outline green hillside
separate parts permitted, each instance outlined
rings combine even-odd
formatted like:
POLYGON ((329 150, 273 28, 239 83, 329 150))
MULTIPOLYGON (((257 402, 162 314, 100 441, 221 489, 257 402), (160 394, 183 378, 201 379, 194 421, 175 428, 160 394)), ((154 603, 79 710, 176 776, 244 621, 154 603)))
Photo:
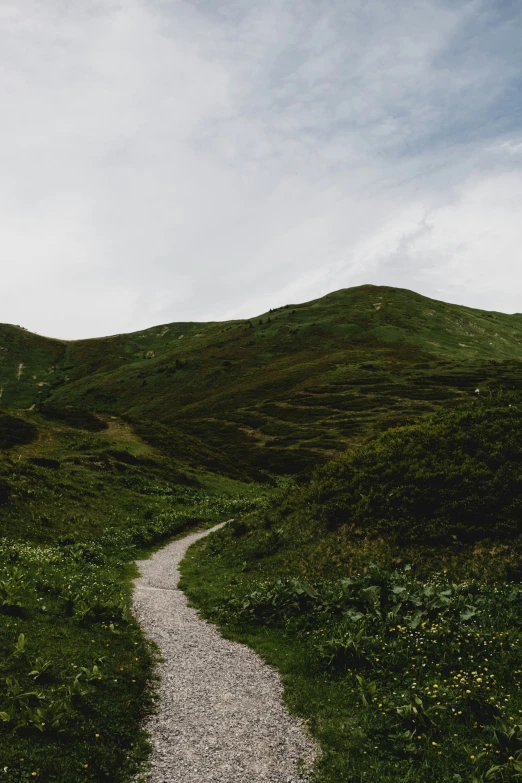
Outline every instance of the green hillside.
POLYGON ((291 484, 270 508, 237 520, 219 534, 220 551, 240 565, 249 579, 284 574, 309 579, 347 577, 364 570, 370 562, 382 568, 393 568, 409 562, 424 576, 443 572, 454 580, 466 578, 488 581, 522 578, 522 397, 519 392, 503 392, 461 404, 457 409, 442 411, 413 425, 391 429, 353 451, 341 455, 315 470, 308 483, 291 484))
POLYGON ((411 426, 393 429, 316 470, 308 484, 293 486, 267 506, 234 520, 203 545, 196 544, 183 564, 183 586, 195 604, 229 636, 254 648, 282 673, 287 701, 298 714, 306 718, 323 752, 315 770, 314 783, 351 783, 362 780, 374 783, 516 783, 522 770, 522 585, 522 398, 519 392, 504 392, 477 398, 411 426))
MULTIPOLYGON (((217 469, 234 475, 235 467, 227 462, 226 456, 181 433, 172 448, 176 456, 166 456, 141 440, 130 425, 115 417, 98 420, 104 427, 97 432, 47 419, 35 413, 24 416, 0 411, 0 535, 19 540, 41 542, 69 539, 75 541, 97 537, 107 530, 125 525, 145 530, 173 512, 175 519, 208 493, 248 493, 258 485, 214 475, 217 469)), ((207 519, 202 511, 198 519, 207 519)))
POLYGON ((309 303, 285 306, 245 321, 170 324, 127 335, 71 342, 44 338, 16 326, 0 325, 0 768, 13 783, 36 778, 50 783, 134 781, 149 753, 142 720, 152 709, 155 655, 130 611, 135 558, 172 536, 219 521, 234 520, 195 549, 184 565, 184 586, 193 601, 230 636, 252 646, 281 671, 288 703, 310 726, 323 751, 315 780, 319 783, 369 782, 452 783, 519 780, 522 767, 521 643, 522 505, 522 315, 490 313, 439 302, 402 289, 363 286, 340 291, 309 303))
POLYGON ((74 783, 78 781, 129 783, 149 753, 141 723, 152 707, 155 653, 130 611, 135 561, 146 549, 185 531, 225 520, 258 507, 271 489, 229 478, 213 471, 237 473, 225 455, 180 432, 170 457, 141 440, 129 424, 116 416, 97 417, 82 410, 52 408, 45 413, 0 410, 0 771, 12 783, 36 778, 49 783, 74 783))
POLYGON ((127 417, 135 422, 152 421, 202 439, 253 470, 281 473, 300 473, 392 426, 405 423, 470 396, 478 385, 481 390, 493 385, 521 386, 522 378, 522 315, 492 313, 439 302, 405 290, 385 287, 363 286, 339 291, 309 303, 282 307, 248 320, 217 323, 174 323, 127 335, 71 342, 44 339, 15 327, 0 326, 0 382, 4 406, 27 409, 45 402, 60 409, 68 406, 127 417))

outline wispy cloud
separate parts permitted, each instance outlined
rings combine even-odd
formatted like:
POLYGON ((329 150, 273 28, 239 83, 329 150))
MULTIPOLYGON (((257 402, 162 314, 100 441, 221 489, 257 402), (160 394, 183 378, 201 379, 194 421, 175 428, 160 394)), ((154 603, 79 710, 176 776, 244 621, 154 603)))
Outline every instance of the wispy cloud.
POLYGON ((492 152, 514 154, 518 154, 522 153, 522 141, 512 140, 507 140, 489 147, 488 151, 492 152))
POLYGON ((2 103, 0 205, 2 278, 0 320, 21 323, 37 331, 72 337, 123 331, 165 321, 247 316, 287 301, 318 296, 336 288, 366 282, 406 286, 434 296, 494 309, 521 310, 522 274, 520 267, 522 187, 521 136, 522 10, 517 2, 474 0, 460 5, 440 0, 420 0, 416 3, 348 0, 268 0, 263 4, 145 0, 18 1, 5 3, 0 11, 0 99, 2 103))

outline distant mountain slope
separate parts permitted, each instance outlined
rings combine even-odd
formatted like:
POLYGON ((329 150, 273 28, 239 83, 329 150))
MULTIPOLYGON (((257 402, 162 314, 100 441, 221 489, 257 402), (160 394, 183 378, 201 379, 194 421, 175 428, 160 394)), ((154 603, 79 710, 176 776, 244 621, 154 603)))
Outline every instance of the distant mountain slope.
POLYGON ((139 424, 142 438, 155 428, 142 422, 162 422, 161 443, 167 443, 169 426, 189 433, 257 468, 278 472, 300 472, 390 426, 409 421, 491 385, 522 386, 522 316, 487 312, 436 301, 403 289, 369 286, 342 290, 305 304, 284 306, 247 321, 215 323, 174 323, 127 335, 71 342, 44 339, 16 327, 0 326, 0 379, 3 406, 28 408, 45 402, 129 417, 139 424))
POLYGON ((34 334, 18 326, 0 324, 0 405, 15 407, 29 407, 48 395, 50 390, 55 388, 60 379, 56 369, 62 364, 67 348, 67 342, 51 339, 34 334))

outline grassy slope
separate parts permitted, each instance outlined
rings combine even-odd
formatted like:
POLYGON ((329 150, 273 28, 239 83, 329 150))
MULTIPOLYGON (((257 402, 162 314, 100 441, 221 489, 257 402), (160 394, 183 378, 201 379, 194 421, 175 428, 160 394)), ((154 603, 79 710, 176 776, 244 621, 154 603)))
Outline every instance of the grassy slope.
POLYGON ((519 780, 522 769, 522 655, 521 522, 522 484, 520 479, 522 416, 521 395, 504 393, 439 414, 415 426, 394 429, 352 454, 343 456, 317 471, 308 486, 295 487, 260 511, 247 514, 192 549, 183 564, 183 588, 204 614, 221 625, 224 633, 253 647, 282 673, 288 704, 308 721, 324 752, 316 770, 316 783, 368 781, 375 783, 451 783, 519 780))
POLYGON ((315 770, 314 783, 484 783, 490 781, 516 783, 522 764, 522 700, 521 696, 522 648, 521 586, 517 585, 448 584, 444 580, 418 581, 407 572, 386 573, 377 569, 350 581, 325 583, 283 578, 260 579, 262 570, 246 572, 230 549, 222 546, 217 533, 204 544, 195 544, 183 562, 183 588, 203 614, 219 624, 224 635, 247 644, 279 670, 285 689, 285 699, 294 713, 307 719, 312 734, 319 742, 323 753, 315 770))
MULTIPOLYGON (((251 506, 260 487, 201 470, 190 461, 199 453, 200 443, 190 449, 185 439, 180 459, 165 456, 141 440, 127 423, 118 418, 107 417, 107 428, 95 433, 41 416, 33 411, 13 416, 17 423, 25 422, 37 428, 34 441, 0 450, 0 770, 7 768, 7 781, 22 781, 35 778, 51 783, 128 780, 146 754, 148 744, 139 727, 152 702, 150 686, 154 653, 129 611, 133 562, 140 550, 188 528, 226 519, 251 506), (21 633, 26 644, 18 650, 21 633)), ((14 419, 0 413, 1 442, 5 446, 10 429, 1 425, 14 419)))
MULTIPOLYGON (((185 506, 185 498, 204 494, 216 481, 214 475, 185 459, 185 450, 179 459, 165 456, 141 440, 130 425, 118 418, 107 417, 107 429, 94 433, 53 421, 32 412, 16 417, 37 426, 38 437, 34 442, 0 451, 0 480, 10 489, 0 506, 0 535, 40 542, 55 541, 60 537, 84 538, 98 536, 106 527, 122 525, 122 518, 132 517, 138 521, 150 520, 166 509, 176 511, 185 506)), ((221 476, 219 491, 226 493, 250 492, 249 485, 221 476)))
POLYGON ((14 327, 3 327, 0 343, 9 349, 0 353, 0 384, 4 389, 3 403, 11 407, 29 407, 46 398, 61 406, 69 404, 102 412, 162 422, 203 439, 232 458, 257 469, 284 472, 307 470, 340 450, 346 450, 390 426, 406 422, 469 395, 477 387, 500 382, 520 386, 522 379, 522 316, 490 313, 438 302, 401 289, 363 286, 340 291, 309 303, 281 308, 247 321, 171 324, 128 335, 73 342, 46 341, 14 327), (21 361, 25 366, 18 380, 18 369, 21 361))
MULTIPOLYGON (((11 538, 3 544, 0 582, 19 579, 23 609, 7 606, 0 612, 2 677, 15 675, 26 688, 32 687, 28 672, 39 652, 52 663, 53 675, 44 689, 48 698, 68 683, 67 665, 91 667, 106 645, 107 619, 113 612, 119 633, 108 643, 114 652, 105 666, 103 687, 93 684, 91 693, 75 703, 76 716, 64 736, 22 728, 15 736, 0 728, 0 762, 11 770, 13 780, 28 780, 27 759, 44 781, 124 779, 123 761, 137 729, 151 657, 131 619, 119 616, 130 597, 128 564, 138 545, 150 544, 193 520, 218 520, 239 514, 260 491, 254 480, 266 478, 266 472, 305 472, 339 451, 351 450, 377 433, 473 396, 475 387, 520 386, 522 379, 522 317, 483 312, 437 302, 403 290, 365 286, 334 293, 315 302, 282 308, 249 321, 215 324, 175 324, 99 340, 68 342, 44 339, 16 327, 0 326, 0 404, 38 427, 38 440, 0 454, 0 530, 11 538), (51 417, 52 410, 75 414, 76 409, 92 409, 109 424, 106 431, 90 432, 51 417), (110 702, 115 708, 107 712, 105 744, 81 741, 81 715, 94 736, 97 717, 110 702), (67 615, 63 579, 77 581, 78 594, 67 615), (28 636, 28 653, 12 655, 19 632, 28 636), (127 679, 120 680, 116 672, 118 657, 129 657, 127 679), (107 609, 99 610, 94 589, 101 584, 107 594, 107 609), (137 639, 141 652, 135 667, 128 652, 137 639), (55 756, 62 760, 55 773, 49 763, 55 756), (37 542, 24 551, 20 538, 37 542), (129 699, 140 708, 135 713, 126 709, 129 699), (50 607, 48 616, 38 608, 42 600, 50 607), (61 648, 55 649, 53 634, 59 635, 61 648), (102 551, 102 563, 90 562, 102 551)), ((322 774, 330 781, 370 779, 364 744, 376 727, 370 719, 363 737, 357 704, 348 704, 353 688, 312 659, 306 638, 288 629, 244 626, 238 633, 282 669, 294 708, 313 719, 322 742, 334 752, 322 774), (353 768, 346 762, 357 742, 361 754, 353 768)), ((229 584, 283 573, 290 560, 302 572, 295 554, 258 572, 253 565, 263 550, 244 560, 203 546, 197 559, 189 562, 202 568, 186 572, 192 596, 209 611, 230 590, 229 584)), ((381 767, 377 780, 406 779, 399 759, 397 770, 381 767)), ((318 539, 315 549, 327 563, 338 543, 318 539)), ((0 713, 7 703, 20 712, 24 704, 0 691, 0 713)))

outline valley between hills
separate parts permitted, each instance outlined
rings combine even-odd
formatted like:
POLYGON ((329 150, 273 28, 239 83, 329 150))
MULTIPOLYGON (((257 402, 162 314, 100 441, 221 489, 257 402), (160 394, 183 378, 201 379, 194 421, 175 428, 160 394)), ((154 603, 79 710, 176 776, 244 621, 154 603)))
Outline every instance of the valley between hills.
POLYGON ((227 322, 166 324, 135 333, 90 340, 68 341, 39 336, 16 326, 0 324, 0 780, 127 782, 144 773, 151 749, 143 725, 158 695, 154 677, 157 655, 131 611, 135 563, 175 537, 232 519, 222 530, 195 544, 181 565, 182 587, 193 604, 229 638, 249 645, 280 672, 290 712, 305 721, 322 752, 311 778, 318 783, 416 781, 464 783, 519 780, 522 773, 522 588, 522 316, 483 311, 440 302, 403 289, 367 285, 335 292, 315 301, 276 308, 254 318, 227 322))

